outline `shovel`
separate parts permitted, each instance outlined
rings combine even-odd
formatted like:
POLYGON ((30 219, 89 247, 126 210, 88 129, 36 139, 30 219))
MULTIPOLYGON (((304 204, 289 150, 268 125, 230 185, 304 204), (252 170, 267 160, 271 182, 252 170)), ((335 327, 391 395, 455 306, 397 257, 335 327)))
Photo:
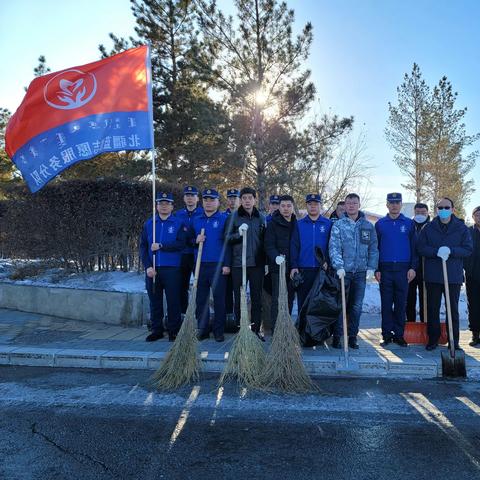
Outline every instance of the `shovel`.
POLYGON ((466 370, 465 357, 463 352, 455 350, 454 338, 449 290, 447 267, 446 261, 442 257, 442 262, 444 282, 445 295, 447 315, 449 346, 449 352, 441 352, 442 370, 442 376, 448 378, 455 378, 460 377, 465 378, 467 375, 466 370))

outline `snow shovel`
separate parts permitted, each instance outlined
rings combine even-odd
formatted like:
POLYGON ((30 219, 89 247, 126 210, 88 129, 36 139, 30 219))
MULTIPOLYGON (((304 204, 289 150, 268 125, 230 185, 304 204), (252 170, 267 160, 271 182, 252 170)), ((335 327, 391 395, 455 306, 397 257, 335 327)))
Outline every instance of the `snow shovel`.
POLYGON ((358 364, 351 364, 349 360, 348 335, 348 328, 346 306, 346 299, 345 282, 344 277, 340 277, 341 286, 342 308, 343 336, 344 362, 338 365, 337 366, 337 371, 347 371, 358 370, 358 364))
POLYGON ((455 349, 454 338, 449 291, 448 277, 446 260, 442 259, 444 283, 448 327, 449 351, 441 353, 442 369, 442 377, 453 378, 460 377, 465 378, 467 375, 466 370, 465 357, 463 352, 457 351, 455 349))

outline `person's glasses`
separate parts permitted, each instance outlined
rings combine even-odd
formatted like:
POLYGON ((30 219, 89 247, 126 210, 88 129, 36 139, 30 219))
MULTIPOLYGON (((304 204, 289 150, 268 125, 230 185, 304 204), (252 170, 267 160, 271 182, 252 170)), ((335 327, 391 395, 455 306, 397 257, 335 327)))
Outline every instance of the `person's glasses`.
POLYGON ((452 208, 449 206, 438 206, 438 208, 437 206, 438 210, 449 210, 452 208))

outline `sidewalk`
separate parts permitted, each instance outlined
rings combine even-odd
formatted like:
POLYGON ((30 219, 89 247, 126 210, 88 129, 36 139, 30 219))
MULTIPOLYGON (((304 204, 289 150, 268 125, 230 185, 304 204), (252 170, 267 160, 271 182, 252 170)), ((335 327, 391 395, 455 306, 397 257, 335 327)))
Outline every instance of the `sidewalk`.
MULTIPOLYGON (((151 343, 145 342, 147 327, 130 328, 82 322, 4 309, 0 309, 0 365, 19 365, 88 368, 156 369, 172 344, 165 339, 151 343)), ((406 349, 393 344, 385 348, 380 346, 380 315, 363 313, 361 323, 362 329, 359 336, 359 350, 350 353, 349 369, 344 368, 343 351, 333 350, 329 346, 305 349, 303 354, 306 367, 311 374, 332 376, 341 375, 396 377, 417 377, 430 378, 442 375, 440 353, 447 348, 442 346, 433 352, 427 352, 424 347, 411 345, 406 349)), ((200 342, 200 350, 204 371, 215 372, 222 371, 233 341, 234 335, 227 335, 225 343, 217 343, 213 339, 200 342)), ((466 322, 463 318, 461 322, 461 344, 465 351, 469 379, 480 379, 480 349, 469 347, 470 333, 466 329, 466 322)), ((271 337, 267 336, 266 349, 271 337)))

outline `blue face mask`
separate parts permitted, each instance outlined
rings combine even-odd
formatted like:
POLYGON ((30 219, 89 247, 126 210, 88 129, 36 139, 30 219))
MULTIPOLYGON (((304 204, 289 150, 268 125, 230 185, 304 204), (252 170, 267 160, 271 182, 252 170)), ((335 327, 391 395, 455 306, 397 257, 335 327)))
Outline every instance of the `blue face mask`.
POLYGON ((450 209, 441 209, 443 210, 438 210, 438 215, 440 219, 448 219, 451 215, 452 214, 452 210, 450 209))

